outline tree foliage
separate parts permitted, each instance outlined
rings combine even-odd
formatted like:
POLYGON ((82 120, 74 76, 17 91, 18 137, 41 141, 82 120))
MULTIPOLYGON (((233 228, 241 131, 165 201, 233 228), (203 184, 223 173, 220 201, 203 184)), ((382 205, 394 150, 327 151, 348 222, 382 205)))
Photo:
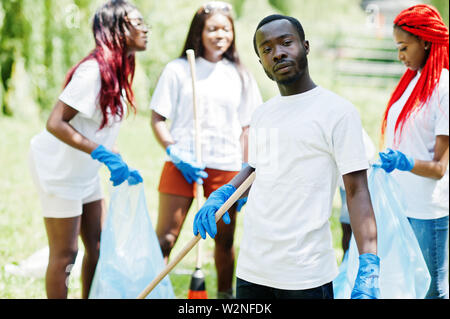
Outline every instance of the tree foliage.
POLYGON ((274 8, 278 10, 283 14, 288 14, 289 10, 289 5, 287 1, 283 0, 269 0, 269 4, 274 7, 274 8))
MULTIPOLYGON (((0 69, 2 89, 3 92, 7 92, 9 88, 9 81, 13 72, 14 62, 18 55, 28 56, 29 48, 29 38, 31 31, 30 23, 25 16, 24 11, 24 0, 9 0, 11 1, 2 2, 3 16, 3 22, 2 27, 0 30, 0 69)), ((12 111, 4 101, 6 94, 2 94, 1 111, 6 114, 12 114, 12 111)))
MULTIPOLYGON (((11 97, 11 91, 16 90, 19 95, 29 95, 41 111, 47 111, 52 108, 60 92, 66 74, 69 69, 92 50, 94 46, 91 23, 94 12, 106 0, 1 0, 0 5, 0 114, 12 115, 19 112, 21 108, 31 108, 29 104, 24 105, 11 97), (31 82, 29 91, 23 91, 20 82, 31 82), (27 78, 17 79, 19 75, 27 78)), ((227 0, 233 5, 238 33, 237 37, 241 58, 260 73, 260 66, 255 58, 251 44, 254 28, 261 18, 269 14, 277 12, 295 16, 300 19, 309 37, 313 37, 315 48, 341 30, 342 25, 353 25, 364 20, 364 14, 358 6, 360 0, 227 0)), ((166 63, 180 55, 190 23, 195 11, 207 0, 176 0, 164 1, 130 0, 137 6, 152 29, 149 46, 146 52, 137 54, 137 67, 134 87, 138 104, 142 110, 146 108, 157 79, 166 63)), ((430 0, 439 9, 448 23, 448 0, 430 0)), ((261 72, 262 77, 256 78, 260 83, 267 81, 261 72)), ((262 92, 269 92, 263 88, 262 92)))

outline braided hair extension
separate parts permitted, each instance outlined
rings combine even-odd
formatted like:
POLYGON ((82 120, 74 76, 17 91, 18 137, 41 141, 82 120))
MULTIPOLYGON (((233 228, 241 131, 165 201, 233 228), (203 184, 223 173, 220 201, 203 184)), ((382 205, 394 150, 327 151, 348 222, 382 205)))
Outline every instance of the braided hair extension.
MULTIPOLYGON (((441 74, 443 68, 449 69, 449 32, 438 11, 430 5, 420 4, 404 10, 394 19, 394 26, 399 28, 426 41, 431 43, 428 56, 417 83, 405 104, 399 116, 395 125, 395 133, 399 128, 400 136, 406 121, 413 113, 426 106, 435 89, 439 82, 441 74)), ((381 142, 383 142, 387 121, 388 114, 391 107, 402 95, 408 86, 411 80, 416 76, 417 72, 408 69, 401 78, 397 86, 391 96, 384 114, 381 130, 381 142)), ((398 142, 395 137, 394 144, 398 142)))

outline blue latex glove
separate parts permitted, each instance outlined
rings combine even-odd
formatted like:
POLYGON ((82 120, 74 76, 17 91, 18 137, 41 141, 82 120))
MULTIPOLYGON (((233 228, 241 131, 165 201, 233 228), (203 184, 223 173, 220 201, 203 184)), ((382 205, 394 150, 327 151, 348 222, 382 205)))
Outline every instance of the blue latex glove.
POLYGON ((379 299, 380 295, 379 285, 378 281, 379 277, 380 262, 380 258, 373 254, 367 253, 359 256, 359 267, 357 275, 353 289, 351 295, 351 299, 379 299))
POLYGON ((246 197, 242 198, 237 201, 237 206, 236 211, 239 212, 246 203, 248 198, 246 197))
POLYGON ((129 176, 127 180, 130 186, 131 185, 135 185, 140 183, 143 182, 143 178, 142 177, 138 171, 133 169, 134 170, 130 170, 130 172, 129 176))
POLYGON ((204 170, 205 166, 200 163, 196 162, 194 156, 190 153, 181 151, 175 144, 167 146, 166 151, 170 157, 173 163, 180 171, 188 183, 192 185, 193 181, 203 185, 203 178, 207 178, 208 174, 204 170))
POLYGON ((130 174, 129 168, 120 155, 111 151, 107 149, 102 145, 100 145, 90 154, 92 158, 99 161, 107 166, 110 172, 110 181, 112 181, 114 186, 119 185, 129 178, 130 174))
POLYGON ((402 171, 411 171, 414 166, 414 159, 410 157, 399 151, 395 151, 389 148, 384 152, 380 152, 379 154, 381 161, 381 167, 388 173, 392 172, 394 169, 398 169, 402 171))
MULTIPOLYGON (((193 231, 195 236, 197 236, 199 232, 201 236, 205 240, 207 232, 213 239, 217 233, 217 228, 215 220, 215 214, 219 209, 237 189, 232 184, 226 184, 221 187, 212 193, 208 198, 205 203, 197 213, 194 219, 193 226, 193 231)), ((222 220, 227 224, 231 222, 228 212, 227 212, 222 216, 222 220)))

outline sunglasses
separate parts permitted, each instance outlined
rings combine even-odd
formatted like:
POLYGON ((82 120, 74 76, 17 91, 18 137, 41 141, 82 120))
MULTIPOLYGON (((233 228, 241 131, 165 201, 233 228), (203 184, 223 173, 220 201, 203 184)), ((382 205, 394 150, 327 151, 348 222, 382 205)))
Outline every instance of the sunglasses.
POLYGON ((208 14, 212 12, 213 11, 219 10, 225 12, 229 12, 233 9, 232 8, 231 4, 225 2, 219 1, 212 1, 203 5, 203 9, 204 13, 208 14))
POLYGON ((141 19, 137 18, 130 18, 126 17, 126 21, 134 27, 135 29, 143 31, 151 31, 151 27, 147 24, 141 19))

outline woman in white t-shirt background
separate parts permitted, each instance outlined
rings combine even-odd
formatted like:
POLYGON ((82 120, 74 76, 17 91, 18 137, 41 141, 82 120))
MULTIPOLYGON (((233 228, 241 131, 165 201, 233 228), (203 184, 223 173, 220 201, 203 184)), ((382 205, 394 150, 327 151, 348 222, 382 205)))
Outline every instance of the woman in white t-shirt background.
MULTIPOLYGON (((194 15, 181 56, 167 64, 160 77, 152 97, 150 107, 152 111, 151 126, 160 145, 166 150, 168 157, 162 171, 159 187, 159 213, 156 231, 166 262, 178 237, 195 195, 195 182, 202 183, 205 197, 232 179, 247 161, 247 135, 251 116, 255 108, 263 102, 256 83, 252 76, 241 64, 235 43, 234 25, 231 4, 215 1, 204 4, 194 15), (192 79, 185 51, 193 48, 196 58, 196 90, 201 136, 202 164, 195 161, 192 79), (168 118, 171 122, 170 130, 165 122, 168 118)), ((232 282, 235 260, 233 244, 236 206, 229 210, 231 218, 229 225, 221 225, 220 230, 215 239, 215 250, 214 255, 218 281, 218 298, 232 297, 232 282)))
POLYGON ((449 218, 449 174, 448 170, 449 150, 449 32, 437 10, 427 5, 416 5, 401 12, 394 21, 394 39, 398 48, 398 58, 408 68, 393 93, 386 109, 382 126, 382 134, 387 150, 380 154, 383 168, 393 176, 398 183, 405 197, 407 206, 406 214, 416 235, 431 276, 431 282, 426 298, 448 298, 448 240, 449 218))
POLYGON ((114 187, 126 181, 130 184, 142 183, 142 178, 137 170, 130 169, 117 152, 112 151, 119 130, 120 124, 128 109, 135 111, 134 96, 131 86, 135 68, 135 52, 146 50, 148 30, 139 11, 127 1, 117 0, 107 2, 96 11, 93 20, 93 33, 96 45, 94 50, 77 64, 67 75, 63 91, 59 97, 47 121, 46 129, 32 138, 30 145, 30 169, 40 198, 49 245, 49 261, 46 274, 46 290, 48 298, 67 298, 67 282, 78 251, 78 236, 80 235, 85 248, 81 274, 82 288, 82 297, 87 299, 99 255, 101 225, 105 210, 105 206, 98 172, 102 163, 106 165, 110 173, 114 187))

